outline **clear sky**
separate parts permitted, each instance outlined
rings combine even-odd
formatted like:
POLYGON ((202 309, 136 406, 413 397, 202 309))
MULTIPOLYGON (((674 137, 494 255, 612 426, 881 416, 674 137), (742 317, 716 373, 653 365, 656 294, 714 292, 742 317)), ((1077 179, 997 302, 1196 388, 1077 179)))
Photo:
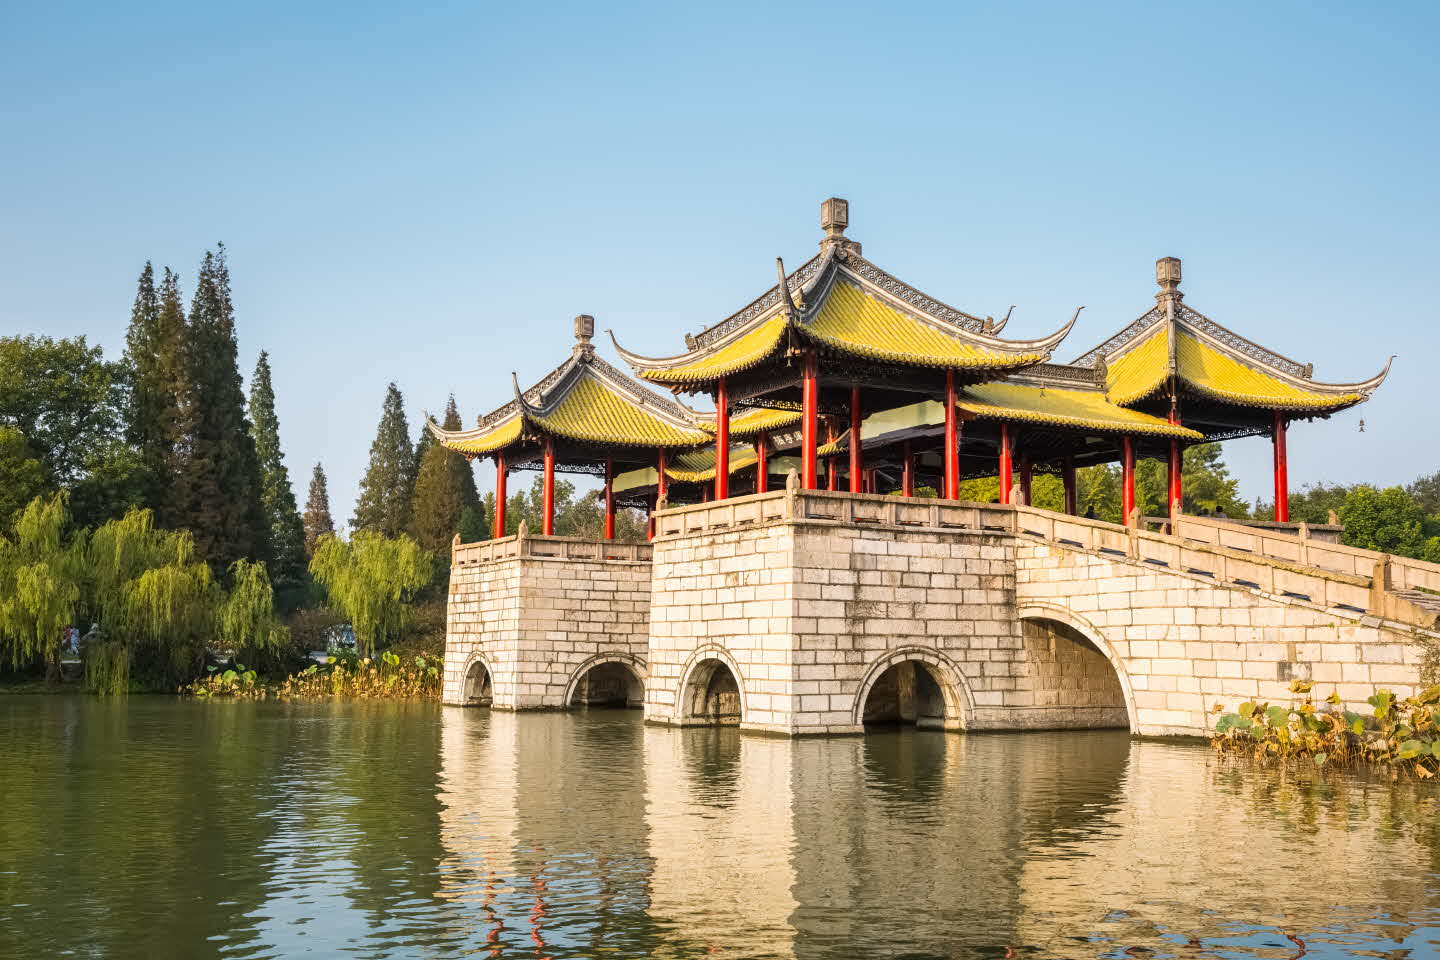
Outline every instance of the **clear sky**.
MULTIPOLYGON (((118 356, 137 275, 147 257, 192 279, 202 250, 223 239, 230 251, 245 376, 261 348, 271 352, 285 452, 301 502, 313 463, 325 463, 336 519, 349 518, 388 380, 403 388, 413 427, 454 392, 466 422, 510 398, 509 371, 529 383, 567 356, 572 316, 589 312, 642 354, 677 353, 684 334, 725 317, 773 282, 775 255, 796 266, 816 249, 820 200, 843 195, 867 257, 928 293, 981 316, 1018 305, 1007 336, 1039 336, 1088 307, 1058 358, 1073 359, 1150 306, 1156 257, 1183 257, 1187 304, 1338 381, 1367 378, 1398 353, 1391 379, 1368 405, 1291 431, 1291 479, 1399 483, 1440 468, 1436 308, 1438 6, 1432 3, 1102 4, 474 4, 10 4, 0 8, 0 331, 87 336, 118 356)), ((1269 444, 1258 438, 1226 445, 1247 496, 1269 495, 1269 444)))

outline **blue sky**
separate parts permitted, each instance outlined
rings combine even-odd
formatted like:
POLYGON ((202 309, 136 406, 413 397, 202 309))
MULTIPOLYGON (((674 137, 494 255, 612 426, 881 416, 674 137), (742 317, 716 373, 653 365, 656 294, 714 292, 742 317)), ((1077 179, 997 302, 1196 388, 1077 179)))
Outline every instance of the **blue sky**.
MULTIPOLYGON (((1088 307, 1059 357, 1075 357, 1150 306, 1156 257, 1183 257, 1188 304, 1337 381, 1365 378, 1398 353, 1391 379, 1369 405, 1291 431, 1291 479, 1399 483, 1440 468, 1433 368, 1440 337, 1431 294, 1436 272, 1437 10, 1435 4, 1217 4, 561 5, 8 5, 0 10, 0 224, 0 331, 87 336, 118 355, 137 273, 146 259, 176 267, 189 283, 203 249, 222 239, 230 249, 245 375, 261 348, 271 352, 286 458, 302 501, 312 464, 325 463, 337 519, 349 516, 388 380, 402 386, 414 426, 453 391, 467 421, 509 398, 509 371, 534 380, 567 355, 573 314, 590 313, 639 353, 676 353, 683 336, 736 310, 772 282, 775 255, 796 266, 816 249, 820 200, 834 194, 851 200, 851 231, 871 260, 933 295, 982 316, 1018 304, 1008 335, 1049 333, 1081 303, 1088 307)), ((1269 445, 1251 439, 1226 446, 1249 497, 1269 494, 1269 445)))

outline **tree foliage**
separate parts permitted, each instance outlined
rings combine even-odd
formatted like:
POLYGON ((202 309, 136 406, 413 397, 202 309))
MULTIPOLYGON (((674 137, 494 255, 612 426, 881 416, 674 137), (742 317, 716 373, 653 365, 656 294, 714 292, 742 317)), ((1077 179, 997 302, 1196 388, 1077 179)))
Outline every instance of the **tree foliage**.
POLYGON ((388 386, 375 439, 371 447, 369 464, 360 485, 360 493, 350 525, 352 530, 373 532, 389 538, 398 537, 409 530, 410 508, 414 482, 413 472, 414 454, 400 391, 392 381, 388 386))
POLYGON ((261 482, 261 502, 268 524, 268 549, 270 578, 278 590, 292 592, 304 586, 306 578, 306 532, 299 513, 281 448, 270 364, 267 353, 261 351, 252 380, 249 405, 254 443, 259 463, 261 482))
POLYGON ((348 541, 330 535, 321 539, 310 562, 310 572, 326 591, 330 605, 348 619, 362 648, 371 654, 379 647, 400 636, 410 617, 410 600, 432 580, 434 566, 433 556, 407 535, 391 538, 370 530, 357 530, 348 541))
POLYGON ((312 557, 320 538, 336 533, 329 502, 327 479, 321 463, 317 463, 313 469, 303 521, 306 557, 312 557))
MULTIPOLYGON (((425 444, 415 483, 410 512, 410 533, 421 546, 437 554, 447 554, 453 537, 460 531, 461 522, 466 510, 479 511, 480 501, 470 464, 465 458, 436 442, 425 444)), ((461 420, 453 396, 448 401, 443 427, 448 430, 460 430, 461 420)))

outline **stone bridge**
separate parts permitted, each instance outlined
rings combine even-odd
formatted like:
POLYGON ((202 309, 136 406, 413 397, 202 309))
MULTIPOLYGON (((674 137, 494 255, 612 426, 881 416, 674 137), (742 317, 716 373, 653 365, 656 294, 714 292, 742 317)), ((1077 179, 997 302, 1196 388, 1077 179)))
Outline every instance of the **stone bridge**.
POLYGON ((653 544, 598 543, 561 538, 523 537, 456 546, 451 586, 445 700, 511 709, 560 708, 586 703, 643 704, 647 721, 677 725, 738 723, 744 729, 787 735, 861 732, 867 725, 898 722, 955 730, 1008 730, 1122 726, 1139 735, 1205 735, 1215 703, 1287 699, 1291 679, 1311 679, 1358 710, 1377 685, 1406 694, 1418 687, 1427 643, 1439 640, 1440 567, 1283 533, 1190 516, 1146 531, 1024 507, 791 489, 659 512, 653 544))

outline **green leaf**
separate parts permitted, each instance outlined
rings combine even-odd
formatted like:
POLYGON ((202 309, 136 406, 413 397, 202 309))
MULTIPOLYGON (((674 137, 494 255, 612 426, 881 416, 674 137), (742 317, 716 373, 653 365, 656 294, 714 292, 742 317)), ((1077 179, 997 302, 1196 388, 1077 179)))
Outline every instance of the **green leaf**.
POLYGON ((1411 759, 1418 756, 1426 751, 1428 745, 1416 740, 1407 740, 1401 744, 1397 755, 1398 759, 1405 760, 1411 759))
POLYGON ((1289 709, 1281 706, 1273 705, 1266 708, 1266 717, 1272 726, 1279 728, 1288 726, 1290 713, 1289 709))
POLYGON ((1317 767, 1324 765, 1327 759, 1327 754, 1323 752, 1320 752, 1314 755, 1314 761, 1317 767))
POLYGON ((1240 717, 1250 717, 1255 711, 1257 705, 1249 700, 1240 704, 1237 710, 1240 717))
POLYGON ((1364 729, 1364 724, 1363 719, 1357 716, 1354 720, 1351 726, 1351 732, 1357 735, 1363 735, 1364 729))

